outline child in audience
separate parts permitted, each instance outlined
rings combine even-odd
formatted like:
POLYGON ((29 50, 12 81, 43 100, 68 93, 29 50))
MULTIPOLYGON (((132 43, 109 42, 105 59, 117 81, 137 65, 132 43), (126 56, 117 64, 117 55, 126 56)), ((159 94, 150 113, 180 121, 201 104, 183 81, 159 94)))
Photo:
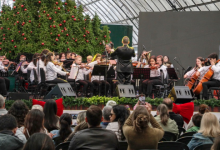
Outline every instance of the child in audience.
POLYGON ((200 126, 202 118, 202 114, 198 113, 196 114, 192 117, 192 121, 194 125, 194 126, 187 130, 186 132, 198 132, 198 131, 200 128, 200 126))

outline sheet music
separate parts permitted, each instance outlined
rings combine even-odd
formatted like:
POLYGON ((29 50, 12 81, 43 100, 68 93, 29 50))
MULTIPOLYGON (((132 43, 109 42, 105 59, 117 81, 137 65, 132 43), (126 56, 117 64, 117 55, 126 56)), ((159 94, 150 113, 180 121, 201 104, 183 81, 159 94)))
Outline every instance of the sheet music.
POLYGON ((79 67, 77 66, 72 66, 70 72, 70 76, 67 78, 72 79, 76 79, 79 69, 79 67))

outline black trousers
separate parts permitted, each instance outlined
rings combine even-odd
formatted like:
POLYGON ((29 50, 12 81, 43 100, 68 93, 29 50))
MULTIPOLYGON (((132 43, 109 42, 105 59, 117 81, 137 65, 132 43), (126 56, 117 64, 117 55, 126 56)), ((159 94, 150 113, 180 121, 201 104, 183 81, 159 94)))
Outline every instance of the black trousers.
POLYGON ((78 84, 83 85, 83 94, 87 94, 88 90, 87 92, 88 88, 90 88, 90 95, 93 95, 93 87, 94 89, 92 82, 91 82, 87 80, 79 80, 75 82, 80 83, 78 84))
POLYGON ((10 80, 8 78, 0 77, 0 94, 5 95, 7 95, 7 91, 9 90, 10 84, 10 80))
POLYGON ((159 78, 157 77, 153 77, 155 78, 152 78, 144 80, 142 86, 143 84, 143 93, 145 93, 146 97, 149 96, 151 96, 154 84, 155 85, 162 85, 163 84, 159 78))
POLYGON ((55 78, 54 80, 46 81, 48 83, 67 83, 67 81, 63 79, 59 78, 55 78))
POLYGON ((107 97, 108 90, 109 92, 110 85, 107 81, 103 80, 99 81, 100 80, 93 80, 92 82, 94 86, 95 89, 98 89, 98 93, 99 91, 99 87, 102 92, 102 89, 105 90, 105 84, 106 86, 106 91, 104 91, 103 96, 105 92, 107 97))
POLYGON ((130 84, 131 80, 131 73, 117 72, 117 79, 120 84, 130 84))
POLYGON ((206 99, 207 101, 208 97, 208 89, 211 87, 220 87, 220 81, 215 79, 212 79, 206 82, 204 82, 202 83, 203 89, 203 95, 202 95, 204 99, 206 99))

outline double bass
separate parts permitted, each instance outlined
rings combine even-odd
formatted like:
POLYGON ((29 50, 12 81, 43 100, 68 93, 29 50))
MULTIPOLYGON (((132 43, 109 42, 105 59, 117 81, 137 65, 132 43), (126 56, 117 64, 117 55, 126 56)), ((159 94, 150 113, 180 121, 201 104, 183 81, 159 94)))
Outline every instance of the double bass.
MULTIPOLYGON (((197 86, 193 91, 193 93, 198 94, 196 95, 200 94, 203 89, 202 83, 205 82, 209 81, 212 76, 213 76, 214 72, 211 68, 212 67, 211 65, 208 69, 208 70, 201 80, 200 81, 197 86)), ((220 60, 220 59, 216 61, 217 64, 220 60)))

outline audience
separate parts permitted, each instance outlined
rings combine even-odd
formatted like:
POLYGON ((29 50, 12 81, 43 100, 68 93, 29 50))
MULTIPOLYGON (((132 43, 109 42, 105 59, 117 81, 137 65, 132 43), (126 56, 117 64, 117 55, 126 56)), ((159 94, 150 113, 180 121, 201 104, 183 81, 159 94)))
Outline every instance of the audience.
POLYGON ((43 107, 40 105, 36 105, 38 104, 34 105, 33 105, 31 109, 34 110, 32 109, 37 109, 43 112, 43 107))
POLYGON ((164 103, 167 107, 169 112, 169 115, 170 119, 174 120, 178 126, 178 128, 182 128, 184 124, 183 117, 179 114, 175 114, 172 110, 173 107, 173 103, 171 99, 169 98, 165 98, 163 101, 163 105, 164 103))
POLYGON ((178 135, 179 132, 178 127, 175 121, 169 118, 169 115, 167 106, 164 104, 160 104, 157 108, 157 117, 156 115, 155 119, 163 129, 165 131, 173 133, 177 135, 178 135))
POLYGON ((55 150, 55 148, 54 144, 49 136, 43 133, 36 133, 32 135, 28 140, 23 149, 24 150, 55 150))
POLYGON ((60 126, 60 130, 54 130, 50 132, 54 135, 53 138, 56 146, 57 145, 61 143, 64 142, 64 141, 73 131, 72 127, 71 129, 72 121, 72 116, 70 114, 66 113, 62 114, 59 120, 60 126), (54 139, 55 138, 57 139, 54 139))
POLYGON ((86 111, 83 111, 78 113, 76 121, 77 121, 77 125, 85 121, 86 113, 86 111))
POLYGON ((200 131, 199 129, 198 133, 194 134, 192 139, 191 140, 188 144, 189 150, 193 150, 196 147, 203 144, 212 144, 214 140, 214 138, 220 135, 220 128, 219 123, 217 118, 214 114, 210 113, 205 113, 202 118, 201 122, 200 131))
POLYGON ((26 117, 25 120, 24 127, 21 127, 20 129, 24 134, 27 139, 29 139, 31 135, 33 135, 35 133, 46 133, 47 135, 48 131, 44 128, 43 124, 44 122, 44 113, 41 111, 37 109, 34 109, 30 111, 29 112, 26 117))
POLYGON ((102 128, 106 128, 110 121, 110 117, 112 108, 111 106, 105 106, 103 109, 102 113, 103 115, 103 121, 101 122, 101 126, 102 128))
POLYGON ((1 94, 0 97, 0 116, 7 114, 8 112, 5 108, 5 99, 1 94))
POLYGON ((18 100, 14 102, 8 111, 8 114, 10 114, 14 116, 16 118, 18 125, 19 128, 23 126, 24 126, 24 121, 26 116, 29 111, 29 109, 26 104, 22 101, 20 100, 18 100))
POLYGON ((110 100, 106 103, 106 106, 112 106, 110 107, 117 105, 117 103, 115 102, 116 101, 110 100))
POLYGON ((125 122, 129 115, 130 115, 128 110, 122 105, 116 105, 112 107, 110 117, 109 115, 110 119, 110 123, 107 125, 106 129, 110 130, 114 132, 115 132, 116 135, 119 140, 125 140, 124 133, 123 135, 123 130, 122 128, 125 122))
POLYGON ((186 132, 198 132, 198 131, 200 128, 202 118, 202 114, 198 113, 196 114, 192 117, 192 121, 194 126, 187 130, 186 132))
POLYGON ((128 143, 128 149, 126 150, 130 150, 149 149, 157 149, 158 142, 161 140, 164 134, 164 131, 152 115, 151 112, 151 105, 147 103, 146 104, 146 105, 137 106, 137 107, 134 111, 128 118, 125 123, 123 127, 123 131, 128 143), (150 123, 152 127, 149 126, 149 122, 150 123))
MULTIPOLYGON (((199 113, 203 115, 205 113, 209 112, 209 106, 205 104, 201 104, 200 106, 199 104, 199 111, 198 109, 199 113)), ((186 130, 187 130, 193 127, 194 126, 192 121, 192 117, 188 125, 187 126, 186 130)))
POLYGON ((114 133, 114 132, 104 129, 101 128, 100 124, 103 119, 102 114, 102 112, 100 108, 96 106, 93 105, 89 107, 86 112, 86 119, 85 119, 87 123, 89 128, 77 132, 73 137, 70 144, 69 149, 70 150, 74 150, 85 149, 90 150, 95 149, 100 150, 109 149, 114 150, 118 150, 118 141, 116 136, 114 133))
POLYGON ((220 135, 219 135, 215 138, 214 143, 212 147, 211 150, 220 150, 220 135))
POLYGON ((59 117, 55 114, 57 114, 57 106, 55 100, 51 99, 50 99, 48 100, 47 100, 44 106, 44 110, 43 111, 45 116, 44 117, 44 125, 45 127, 49 132, 53 130, 58 130, 59 128, 59 117))
POLYGON ((9 114, 7 114, 0 117, 0 149, 3 150, 14 150, 21 149, 23 146, 23 142, 18 138, 15 135, 16 132, 18 127, 15 117, 9 114))

